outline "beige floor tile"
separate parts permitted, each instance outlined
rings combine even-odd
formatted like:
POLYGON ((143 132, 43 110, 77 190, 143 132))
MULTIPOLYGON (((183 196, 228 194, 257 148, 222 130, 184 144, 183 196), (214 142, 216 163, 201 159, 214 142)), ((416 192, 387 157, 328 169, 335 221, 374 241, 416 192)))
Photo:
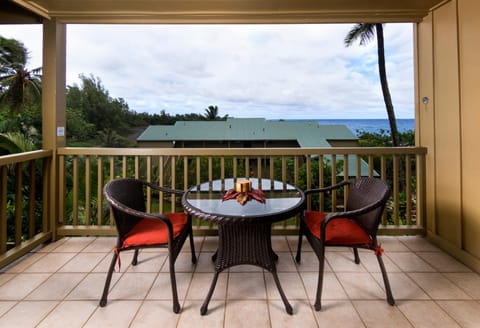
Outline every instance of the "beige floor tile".
POLYGON ((55 272, 58 270, 69 261, 77 254, 75 253, 50 253, 47 254, 24 270, 25 273, 36 273, 55 272))
MULTIPOLYGON (((191 257, 191 253, 189 252, 183 252, 178 255, 178 256, 175 262, 175 271, 178 272, 193 272, 195 269, 195 264, 192 263, 191 257)), ((164 266, 162 267, 161 272, 169 272, 169 266, 168 259, 167 259, 164 266)))
POLYGON ((67 237, 64 243, 63 243, 54 249, 54 252, 68 252, 66 253, 75 252, 80 252, 96 239, 95 237, 67 237))
POLYGON ((407 318, 413 325, 416 328, 433 328, 431 327, 440 328, 459 328, 460 326, 443 310, 433 301, 403 301, 398 303, 397 307, 407 318))
POLYGON ((272 249, 276 252, 290 252, 290 247, 288 242, 285 236, 273 236, 271 237, 272 249))
MULTIPOLYGON (((299 263, 294 262, 296 266, 298 271, 303 272, 318 272, 319 268, 319 261, 317 257, 314 252, 302 252, 301 257, 301 262, 299 263)), ((327 271, 331 273, 332 269, 327 261, 325 261, 324 266, 324 271, 327 272, 327 271)))
POLYGON ((31 293, 25 298, 28 300, 56 300, 60 301, 64 299, 78 284, 85 276, 85 273, 57 273, 52 275, 44 282, 39 286, 31 293))
MULTIPOLYGON (((347 295, 343 287, 340 283, 335 274, 328 272, 326 272, 323 279, 322 300, 344 300, 348 299, 347 295)), ((306 290, 309 299, 312 304, 315 300, 317 291, 318 279, 318 273, 308 272, 302 272, 300 274, 306 290)))
MULTIPOLYGON (((115 265, 115 272, 126 272, 131 265, 131 260, 132 262, 134 251, 123 251, 125 252, 120 252, 120 256, 115 265)), ((109 252, 98 264, 91 272, 108 272, 113 256, 113 252, 109 252)))
MULTIPOLYGON (((304 285, 302 280, 300 276, 297 272, 280 272, 277 274, 280 281, 281 286, 288 300, 308 299, 304 285)), ((276 284, 272 275, 269 272, 265 273, 267 291, 267 295, 268 299, 273 300, 282 300, 276 284)))
POLYGON ((448 300, 446 299, 455 300, 470 300, 471 298, 462 290, 449 280, 442 274, 438 273, 408 273, 409 277, 419 285, 432 299, 437 300, 448 300))
POLYGON ((386 252, 402 252, 409 251, 409 248, 402 242, 397 238, 399 237, 385 236, 380 236, 377 238, 378 242, 385 251, 386 252))
POLYGON ((42 273, 24 274, 22 273, 10 280, 0 287, 0 300, 21 300, 25 297, 46 280, 52 274, 48 273, 42 273))
MULTIPOLYGON (((286 238, 289 245, 290 249, 294 255, 296 254, 298 245, 298 236, 287 236, 286 238)), ((303 237, 302 242, 302 252, 312 252, 313 250, 305 237, 303 237)))
POLYGON ((224 301, 217 301, 213 300, 209 303, 207 315, 200 315, 200 309, 203 301, 186 301, 182 310, 181 315, 178 322, 177 328, 189 328, 193 327, 198 328, 219 328, 228 327, 224 325, 225 303, 224 301))
MULTIPOLYGON (((66 298, 66 300, 93 300, 97 303, 99 302, 102 295, 104 286, 106 278, 106 273, 90 273, 72 290, 66 298)), ((113 273, 111 282, 110 286, 110 290, 114 287, 121 275, 120 273, 113 273)))
POLYGON ((156 278, 157 274, 153 273, 124 273, 119 280, 112 289, 109 295, 109 300, 139 300, 144 299, 147 294, 150 290, 156 278))
POLYGON ((278 272, 297 272, 297 267, 294 258, 290 252, 277 252, 278 257, 279 257, 277 262, 276 260, 276 268, 278 272))
POLYGON ((428 263, 437 270, 441 272, 471 272, 473 271, 449 255, 445 253, 441 252, 417 252, 416 254, 428 263))
POLYGON ((138 257, 138 261, 137 265, 130 265, 126 271, 132 273, 136 272, 153 273, 157 273, 163 269, 166 265, 168 271, 169 264, 167 260, 168 258, 168 254, 163 252, 164 253, 156 252, 145 252, 141 251, 138 257))
MULTIPOLYGON (((363 265, 354 263, 354 257, 353 252, 327 252, 326 255, 327 260, 332 270, 336 272, 367 272, 363 265)), ((366 254, 361 254, 364 258, 366 254)))
POLYGON ((89 301, 68 301, 60 303, 45 319, 44 318, 41 322, 36 328, 64 328, 68 322, 68 328, 82 327, 96 308, 97 304, 93 302, 89 301))
POLYGON ((18 273, 22 272, 27 268, 44 257, 48 253, 28 253, 23 257, 15 261, 9 265, 1 269, 0 272, 11 273, 18 273))
POLYGON ((59 303, 54 301, 24 301, 19 303, 12 308, 1 317, 0 318, 0 327, 34 327, 59 303))
POLYGON ((62 267, 59 270, 59 272, 90 272, 106 257, 106 253, 79 253, 62 267))
POLYGON ((16 277, 16 273, 1 273, 0 276, 0 286, 1 286, 7 282, 15 277, 16 277))
POLYGON ((197 263, 195 267, 195 272, 202 272, 213 273, 215 270, 215 263, 216 262, 212 261, 212 257, 214 254, 214 252, 201 252, 197 259, 197 263))
MULTIPOLYGON (((204 300, 210 288, 214 275, 213 273, 195 273, 192 278, 192 279, 186 298, 190 300, 204 300)), ((228 274, 226 273, 221 273, 218 278, 214 292, 212 296, 212 300, 219 299, 224 300, 226 297, 228 274)))
POLYGON ((82 251, 83 252, 95 252, 108 253, 112 251, 116 244, 117 238, 115 237, 99 237, 94 240, 85 247, 82 251))
POLYGON ((414 253, 410 252, 392 252, 382 255, 387 257, 395 263, 402 271, 407 272, 435 272, 436 270, 426 262, 414 253))
MULTIPOLYGON (((381 270, 378 262, 377 257, 372 251, 368 251, 370 252, 360 254, 360 259, 361 263, 365 268, 368 272, 381 272, 381 270)), ((384 263, 387 272, 401 272, 400 268, 389 258, 386 256, 382 256, 382 259, 384 263)))
POLYGON ((370 273, 359 273, 341 272, 336 274, 340 282, 345 290, 347 294, 350 299, 360 300, 379 299, 385 299, 385 293, 377 282, 370 273))
POLYGON ((204 238, 201 249, 201 252, 216 252, 216 251, 218 247, 218 237, 210 236, 208 236, 204 238))
POLYGON ((260 272, 258 273, 229 273, 228 282, 227 296, 228 300, 236 300, 243 299, 241 300, 258 299, 266 299, 266 287, 265 283, 264 274, 260 272))
POLYGON ((476 300, 480 300, 480 275, 477 273, 445 273, 444 276, 462 289, 466 293, 476 300))
POLYGON ((141 327, 149 328, 154 327, 160 327, 164 328, 173 327, 171 328, 177 327, 177 323, 180 318, 180 314, 173 313, 173 305, 171 301, 145 301, 140 307, 130 327, 140 328, 141 327))
POLYGON ((114 302, 112 302, 105 307, 97 307, 96 310, 83 327, 86 328, 111 327, 120 328, 125 328, 129 327, 142 303, 141 301, 130 301, 121 300, 114 302))
MULTIPOLYGON (((240 265, 236 265, 228 269, 229 272, 244 273, 262 273, 264 269, 261 267, 253 265, 247 264, 244 264, 240 265)), ((226 272, 227 270, 223 271, 226 272)))
POLYGON ((36 252, 43 253, 47 253, 52 252, 58 247, 64 243, 67 239, 68 238, 62 238, 54 242, 50 242, 45 244, 42 244, 39 248, 34 251, 36 252))
POLYGON ((357 328, 366 327, 350 301, 334 300, 336 301, 322 301, 322 310, 314 312, 316 316, 319 327, 344 328, 357 328))
POLYGON ((480 325, 480 304, 475 301, 440 301, 436 303, 461 325, 461 327, 468 328, 478 328, 480 325))
POLYGON ((389 327, 402 328, 412 327, 412 326, 407 319, 398 308, 394 306, 390 306, 387 302, 381 301, 354 301, 353 303, 356 309, 366 326, 370 328, 384 328, 387 322, 389 327))
MULTIPOLYGON (((172 293, 171 282, 169 273, 160 273, 156 278, 146 298, 149 300, 159 300, 172 299, 172 293)), ((184 299, 191 282, 192 278, 192 273, 177 272, 175 276, 176 276, 177 293, 180 301, 184 299)), ((118 282, 121 283, 121 281, 118 282)))
POLYGON ((440 249, 428 241, 425 237, 419 236, 402 236, 398 237, 399 242, 400 241, 410 250, 416 252, 423 252, 440 251, 440 249))
POLYGON ((1 316, 9 310, 18 303, 15 301, 0 301, 0 316, 1 316))
POLYGON ((225 327, 232 328, 270 327, 270 320, 268 310, 268 306, 265 301, 251 300, 242 300, 228 301, 226 305, 225 314, 225 327))
POLYGON ((36 249, 23 258, 4 268, 0 274, 0 327, 55 327, 65 323, 65 317, 70 318, 68 326, 163 327, 327 327, 392 327, 408 327, 408 323, 415 327, 478 327, 480 308, 480 275, 463 266, 421 237, 381 237, 380 241, 385 250, 384 259, 396 304, 393 308, 386 303, 383 280, 375 257, 371 251, 361 250, 361 265, 355 265, 351 249, 327 247, 321 312, 314 311, 313 304, 316 294, 318 274, 318 259, 305 241, 300 266, 295 263, 297 236, 272 236, 272 244, 279 257, 276 265, 281 285, 294 311, 292 316, 286 313, 271 273, 258 267, 250 265, 237 266, 221 272, 206 316, 200 316, 200 308, 213 280, 214 264, 211 260, 218 243, 218 237, 196 237, 195 242, 199 255, 199 263, 192 266, 189 245, 184 248, 176 265, 177 286, 182 313, 173 314, 170 279, 167 254, 165 249, 142 250, 138 266, 131 267, 132 251, 122 252, 119 273, 114 271, 108 305, 104 309, 98 306, 112 256, 111 250, 116 238, 66 238, 36 249), (334 272, 328 263, 334 263, 334 272))
MULTIPOLYGON (((388 277, 394 299, 397 300, 427 300, 431 298, 406 274, 404 273, 388 273, 388 277)), ((383 290, 385 289, 384 284, 383 278, 381 273, 372 273, 374 277, 383 290)))
POLYGON ((290 302, 293 308, 293 315, 289 315, 285 310, 284 303, 280 300, 276 301, 270 301, 269 304, 270 317, 271 323, 271 327, 317 327, 317 323, 312 309, 310 305, 306 300, 300 301, 290 302))

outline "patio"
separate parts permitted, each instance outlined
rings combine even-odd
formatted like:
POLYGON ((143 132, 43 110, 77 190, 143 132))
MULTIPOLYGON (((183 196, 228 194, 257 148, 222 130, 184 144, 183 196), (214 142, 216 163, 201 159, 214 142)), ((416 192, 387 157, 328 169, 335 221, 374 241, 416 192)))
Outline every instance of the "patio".
POLYGON ((328 249, 322 312, 315 312, 312 305, 316 288, 318 261, 305 242, 301 265, 296 265, 294 261, 297 240, 295 236, 273 236, 273 247, 279 256, 277 267, 282 285, 294 309, 294 316, 287 315, 270 273, 253 266, 237 266, 221 274, 206 317, 200 315, 200 306, 208 290, 213 274, 211 256, 216 248, 216 237, 196 236, 195 240, 199 261, 196 266, 191 264, 189 253, 184 249, 176 264, 178 289, 182 310, 178 315, 173 313, 171 307, 171 293, 165 250, 145 250, 137 268, 129 264, 130 252, 122 253, 120 272, 114 274, 109 302, 105 308, 99 308, 98 302, 103 286, 115 239, 111 237, 69 237, 36 249, 14 263, 2 269, 0 276, 0 327, 107 327, 264 327, 387 327, 477 327, 480 320, 480 276, 421 237, 380 237, 385 252, 384 257, 397 306, 391 307, 386 303, 379 268, 372 253, 361 252, 361 265, 354 265, 352 253, 346 248, 328 249))

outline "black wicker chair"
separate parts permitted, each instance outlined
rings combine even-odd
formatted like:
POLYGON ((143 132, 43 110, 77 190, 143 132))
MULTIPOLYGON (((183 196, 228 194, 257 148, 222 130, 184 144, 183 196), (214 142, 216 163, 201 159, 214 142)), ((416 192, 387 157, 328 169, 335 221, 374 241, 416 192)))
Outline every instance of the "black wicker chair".
POLYGON ((187 237, 189 237, 193 264, 197 261, 195 253, 191 220, 191 216, 183 212, 168 213, 160 214, 146 213, 146 190, 150 189, 152 195, 158 192, 165 194, 177 194, 182 195, 183 191, 170 189, 137 179, 122 178, 110 181, 104 187, 104 195, 112 211, 118 235, 117 242, 109 269, 100 303, 101 308, 106 305, 110 285, 113 272, 121 252, 128 250, 134 250, 132 265, 137 265, 139 250, 143 248, 159 247, 168 249, 169 265, 173 302, 173 311, 179 314, 180 308, 177 291, 174 265, 177 258, 187 237))
POLYGON ((345 212, 324 213, 306 210, 302 213, 299 233, 299 237, 296 260, 299 264, 301 260, 302 237, 305 236, 319 259, 319 273, 315 307, 318 312, 321 308, 321 296, 323 284, 323 280, 325 253, 325 246, 340 246, 351 247, 354 251, 355 263, 360 264, 358 248, 364 248, 373 250, 377 258, 383 277, 387 301, 390 305, 394 305, 394 300, 382 258, 383 250, 377 242, 377 231, 389 194, 389 188, 385 182, 376 178, 366 178, 362 177, 345 181, 326 188, 306 190, 305 195, 334 192, 341 188, 348 188, 348 194, 345 212))

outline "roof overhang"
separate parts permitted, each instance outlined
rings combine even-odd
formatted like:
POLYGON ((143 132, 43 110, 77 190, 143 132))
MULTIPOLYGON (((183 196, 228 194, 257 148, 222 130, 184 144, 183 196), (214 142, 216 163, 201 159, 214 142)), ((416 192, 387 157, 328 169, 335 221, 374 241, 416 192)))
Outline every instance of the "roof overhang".
POLYGON ((56 20, 66 23, 93 23, 97 24, 116 23, 133 23, 137 24, 160 23, 322 23, 393 22, 417 22, 422 20, 432 9, 449 0, 293 0, 77 0, 1 0, 1 4, 8 2, 15 4, 36 17, 56 20))

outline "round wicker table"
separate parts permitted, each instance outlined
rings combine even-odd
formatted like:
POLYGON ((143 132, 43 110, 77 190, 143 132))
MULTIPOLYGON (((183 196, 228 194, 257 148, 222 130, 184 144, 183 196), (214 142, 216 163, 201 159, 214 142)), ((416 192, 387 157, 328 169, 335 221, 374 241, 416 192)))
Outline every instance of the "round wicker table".
POLYGON ((224 200, 223 198, 227 190, 234 188, 236 182, 242 179, 222 179, 203 183, 188 190, 182 197, 182 205, 189 214, 198 218, 219 224, 218 225, 219 242, 217 251, 212 258, 215 262, 215 273, 207 296, 201 308, 201 315, 207 314, 208 305, 215 288, 219 273, 232 266, 246 264, 258 266, 268 270, 272 275, 285 306, 287 313, 292 314, 292 308, 284 293, 277 275, 275 262, 278 258, 271 246, 271 238, 272 224, 293 217, 303 209, 305 197, 301 190, 291 185, 267 179, 250 179, 254 191, 259 189, 263 191, 264 203, 253 198, 243 204, 235 199, 224 200))

